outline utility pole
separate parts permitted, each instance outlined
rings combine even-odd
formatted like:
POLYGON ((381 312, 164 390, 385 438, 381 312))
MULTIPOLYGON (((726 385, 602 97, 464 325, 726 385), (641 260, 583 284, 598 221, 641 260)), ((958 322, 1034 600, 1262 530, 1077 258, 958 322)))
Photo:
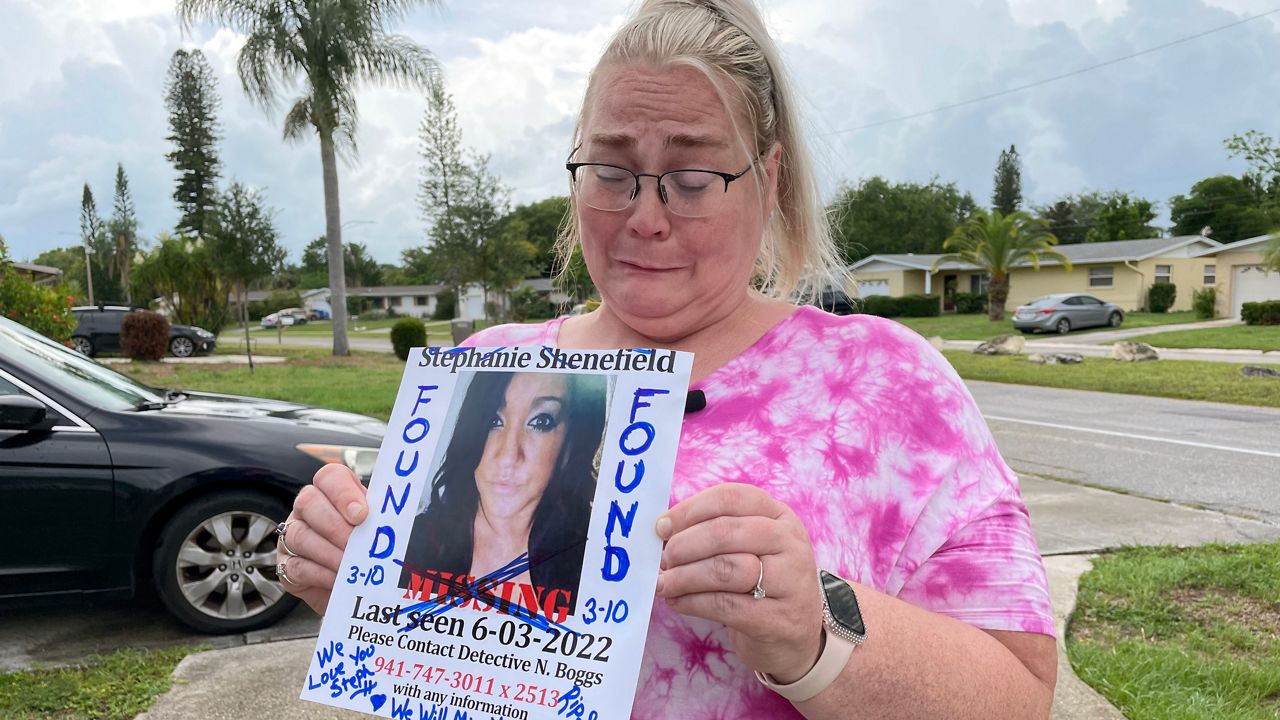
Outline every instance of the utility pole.
POLYGON ((87 283, 88 303, 90 306, 95 305, 92 277, 92 264, 91 257, 93 250, 87 239, 77 232, 63 231, 58 231, 58 235, 69 235, 81 238, 85 256, 87 283))
POLYGON ((95 304, 92 277, 92 261, 91 263, 92 248, 87 244, 84 245, 87 282, 88 301, 91 306, 95 304))

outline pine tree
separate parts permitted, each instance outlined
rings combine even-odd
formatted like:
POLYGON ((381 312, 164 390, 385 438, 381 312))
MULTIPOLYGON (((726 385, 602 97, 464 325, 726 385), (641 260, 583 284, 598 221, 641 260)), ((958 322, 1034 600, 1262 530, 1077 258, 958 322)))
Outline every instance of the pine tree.
POLYGON ((175 52, 170 63, 165 91, 165 100, 171 133, 167 138, 175 148, 165 156, 179 172, 173 197, 181 213, 177 228, 199 234, 208 231, 206 224, 213 214, 216 201, 216 187, 221 165, 217 148, 220 127, 216 115, 220 105, 216 77, 201 50, 179 50, 175 52))
POLYGON ((467 178, 467 168, 462 149, 461 136, 452 99, 440 80, 431 84, 427 109, 419 129, 419 147, 423 162, 418 199, 423 218, 428 224, 428 249, 433 265, 439 269, 441 282, 452 289, 461 305, 463 287, 474 277, 474 269, 478 257, 476 240, 465 233, 460 220, 458 206, 467 178))
POLYGON ((111 261, 107 264, 108 272, 111 278, 118 282, 128 301, 132 301, 129 282, 130 266, 137 244, 137 233, 138 223, 128 184, 128 180, 121 163, 118 163, 114 189, 113 214, 108 224, 108 229, 111 241, 111 261))
POLYGON ((440 271, 442 281, 457 293, 461 305, 462 290, 471 283, 480 284, 483 293, 485 318, 489 316, 489 292, 494 291, 504 293, 531 271, 536 249, 527 239, 527 225, 514 231, 503 222, 510 209, 509 191, 488 168, 489 159, 464 150, 451 96, 439 81, 432 83, 427 112, 420 127, 420 150, 424 161, 418 201, 425 220, 431 223, 428 251, 433 265, 440 271))
POLYGON ((992 198, 992 208, 1006 216, 1011 215, 1020 209, 1023 201, 1021 185, 1021 162, 1015 146, 1011 145, 1008 150, 1002 150, 997 165, 994 178, 994 186, 992 198))
MULTIPOLYGON (((86 254, 93 253, 99 244, 98 239, 103 233, 102 221, 97 212, 95 199, 87 182, 83 186, 80 220, 81 235, 86 254)), ((86 275, 88 286, 88 298, 90 305, 94 304, 94 262, 91 256, 88 260, 88 266, 86 275)))

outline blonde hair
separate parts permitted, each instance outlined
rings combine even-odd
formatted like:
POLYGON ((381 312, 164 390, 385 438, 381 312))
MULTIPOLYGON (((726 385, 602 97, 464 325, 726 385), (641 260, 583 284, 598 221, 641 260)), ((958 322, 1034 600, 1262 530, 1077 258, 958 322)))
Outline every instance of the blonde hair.
MULTIPOLYGON (((813 163, 801 133, 795 97, 776 48, 752 0, 645 0, 631 19, 611 39, 589 79, 583 105, 576 122, 572 148, 581 144, 587 110, 603 67, 639 62, 654 66, 685 65, 699 70, 710 80, 723 102, 741 142, 751 157, 761 157, 777 143, 781 148, 777 187, 777 205, 766 226, 755 263, 752 282, 763 294, 781 299, 820 291, 827 286, 845 288, 847 273, 834 244, 813 169, 813 163), (734 106, 740 106, 750 124, 750 143, 738 125, 734 106)), ((569 212, 557 242, 561 279, 566 273, 571 255, 581 242, 575 198, 571 191, 569 212)), ((765 188, 756 175, 759 192, 765 188)))

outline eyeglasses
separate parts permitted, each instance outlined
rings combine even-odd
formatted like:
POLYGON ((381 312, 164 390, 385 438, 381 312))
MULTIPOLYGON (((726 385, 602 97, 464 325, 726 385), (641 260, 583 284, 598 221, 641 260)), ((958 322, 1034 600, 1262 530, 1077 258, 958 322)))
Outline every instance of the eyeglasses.
POLYGON ((748 173, 757 163, 753 159, 751 164, 741 172, 733 174, 697 169, 679 169, 660 174, 636 173, 628 169, 608 164, 566 162, 566 168, 570 173, 574 191, 581 202, 594 209, 613 212, 625 210, 635 201, 641 191, 640 178, 645 177, 655 178, 659 198, 674 215, 690 218, 704 217, 715 213, 722 205, 730 183, 748 173))

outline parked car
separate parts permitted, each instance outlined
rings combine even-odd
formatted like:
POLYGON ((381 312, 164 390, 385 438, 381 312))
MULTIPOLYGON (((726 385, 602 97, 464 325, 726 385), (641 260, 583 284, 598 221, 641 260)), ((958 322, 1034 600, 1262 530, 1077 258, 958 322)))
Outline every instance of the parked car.
POLYGON ((858 312, 856 301, 841 290, 826 289, 815 300, 815 304, 824 310, 837 315, 846 315, 853 314, 858 312))
POLYGON ((288 308, 278 311, 280 315, 285 316, 285 315, 290 316, 294 319, 294 324, 305 324, 308 320, 312 319, 309 315, 308 311, 304 308, 288 308))
POLYGON ((296 319, 292 314, 281 312, 276 312, 263 317, 260 322, 261 327, 266 328, 272 328, 292 326, 296 323, 296 319))
MULTIPOLYGON (((77 320, 77 326, 72 334, 71 341, 74 348, 83 354, 92 357, 101 352, 117 352, 121 351, 120 330, 125 315, 140 309, 121 305, 73 306, 72 311, 77 320)), ((170 324, 169 353, 176 357, 183 357, 212 352, 216 346, 216 336, 203 328, 170 324)))
POLYGON ((1065 334, 1074 329, 1102 326, 1120 327, 1124 318, 1124 312, 1118 305, 1107 303, 1089 295, 1074 293, 1061 293, 1041 297, 1015 309, 1013 320, 1014 328, 1022 332, 1049 331, 1065 334))
POLYGON ((0 319, 0 505, 7 513, 0 529, 0 599, 5 605, 39 603, 53 596, 156 594, 173 616, 196 630, 212 633, 237 633, 269 625, 293 609, 297 601, 282 590, 276 571, 276 524, 288 514, 291 499, 326 461, 343 462, 368 481, 386 425, 368 417, 272 400, 153 388, 131 379, 11 321, 0 319))

